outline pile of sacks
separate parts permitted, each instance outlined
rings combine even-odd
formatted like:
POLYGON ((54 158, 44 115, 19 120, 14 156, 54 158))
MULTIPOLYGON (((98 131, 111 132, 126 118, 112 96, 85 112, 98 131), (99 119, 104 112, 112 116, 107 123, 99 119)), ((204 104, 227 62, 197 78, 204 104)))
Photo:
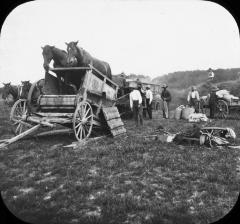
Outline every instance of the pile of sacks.
POLYGON ((237 97, 231 94, 230 93, 228 90, 220 90, 216 92, 216 95, 220 98, 222 98, 229 102, 231 102, 233 100, 239 100, 239 97, 237 97))
POLYGON ((207 122, 208 120, 207 116, 205 114, 199 113, 195 113, 195 109, 192 107, 190 107, 182 105, 178 107, 177 107, 174 114, 174 118, 177 120, 181 119, 188 120, 190 122, 200 122, 202 121, 207 122))

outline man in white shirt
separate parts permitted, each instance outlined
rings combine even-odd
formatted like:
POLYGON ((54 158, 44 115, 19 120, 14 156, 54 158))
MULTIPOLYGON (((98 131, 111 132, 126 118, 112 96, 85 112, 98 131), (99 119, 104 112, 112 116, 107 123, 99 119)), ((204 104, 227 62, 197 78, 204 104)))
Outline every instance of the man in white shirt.
POLYGON ((149 86, 147 86, 146 89, 146 100, 147 110, 149 117, 149 119, 152 119, 152 104, 153 96, 152 91, 151 91, 149 86))
POLYGON ((140 120, 140 124, 143 125, 142 108, 142 99, 140 91, 136 89, 133 89, 129 96, 130 102, 130 107, 133 112, 134 119, 136 124, 137 127, 138 125, 138 120, 140 120))
POLYGON ((198 114, 199 110, 199 100, 200 102, 199 94, 195 86, 192 86, 192 88, 190 92, 188 94, 187 100, 189 105, 195 108, 195 110, 198 114))

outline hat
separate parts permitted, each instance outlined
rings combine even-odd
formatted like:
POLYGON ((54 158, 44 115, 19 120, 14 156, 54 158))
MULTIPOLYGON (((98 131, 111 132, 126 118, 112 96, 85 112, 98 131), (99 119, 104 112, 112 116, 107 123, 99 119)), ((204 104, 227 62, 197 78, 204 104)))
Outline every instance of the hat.
POLYGON ((194 90, 197 90, 196 86, 192 86, 193 91, 194 90))
POLYGON ((212 71, 212 69, 210 68, 206 71, 212 71))
POLYGON ((213 86, 211 90, 212 91, 218 91, 220 89, 216 86, 213 86))
POLYGON ((162 88, 166 88, 169 87, 165 84, 163 84, 162 88))
POLYGON ((150 88, 149 84, 147 87, 146 85, 146 89, 150 89, 150 88))

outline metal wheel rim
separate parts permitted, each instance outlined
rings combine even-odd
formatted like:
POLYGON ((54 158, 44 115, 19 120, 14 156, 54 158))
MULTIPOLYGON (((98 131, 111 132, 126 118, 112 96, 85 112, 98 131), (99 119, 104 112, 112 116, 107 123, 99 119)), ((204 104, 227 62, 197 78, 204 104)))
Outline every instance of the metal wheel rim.
POLYGON ((73 127, 76 139, 79 141, 80 141, 89 137, 91 133, 93 124, 93 113, 91 105, 87 102, 81 102, 77 107, 74 114, 73 121, 73 127))

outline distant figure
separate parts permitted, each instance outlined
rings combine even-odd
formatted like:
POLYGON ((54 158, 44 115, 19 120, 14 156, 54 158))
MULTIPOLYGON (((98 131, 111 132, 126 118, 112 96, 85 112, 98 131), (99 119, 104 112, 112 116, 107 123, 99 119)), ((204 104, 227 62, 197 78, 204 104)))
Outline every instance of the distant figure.
POLYGON ((137 88, 137 87, 133 89, 129 96, 130 100, 130 107, 133 112, 134 119, 135 121, 136 127, 138 127, 138 122, 139 124, 138 120, 140 120, 140 124, 143 125, 142 108, 142 98, 140 92, 137 88))
POLYGON ((215 114, 217 103, 218 97, 216 93, 219 90, 218 87, 214 86, 215 87, 212 87, 209 100, 210 117, 212 119, 213 119, 215 114))
POLYGON ((191 90, 188 94, 187 100, 189 105, 189 106, 194 107, 196 113, 200 112, 199 111, 199 103, 200 99, 199 94, 196 88, 196 86, 192 86, 191 90))
POLYGON ((162 87, 163 89, 163 90, 161 94, 162 102, 163 118, 164 118, 168 119, 169 117, 169 104, 171 100, 171 95, 170 93, 167 89, 168 86, 165 84, 164 83, 162 87))
POLYGON ((146 102, 147 110, 149 118, 150 119, 152 119, 152 105, 153 95, 152 91, 151 91, 149 86, 147 86, 146 89, 146 102))
POLYGON ((213 80, 213 79, 215 75, 212 69, 210 67, 208 70, 208 79, 209 81, 213 80))

